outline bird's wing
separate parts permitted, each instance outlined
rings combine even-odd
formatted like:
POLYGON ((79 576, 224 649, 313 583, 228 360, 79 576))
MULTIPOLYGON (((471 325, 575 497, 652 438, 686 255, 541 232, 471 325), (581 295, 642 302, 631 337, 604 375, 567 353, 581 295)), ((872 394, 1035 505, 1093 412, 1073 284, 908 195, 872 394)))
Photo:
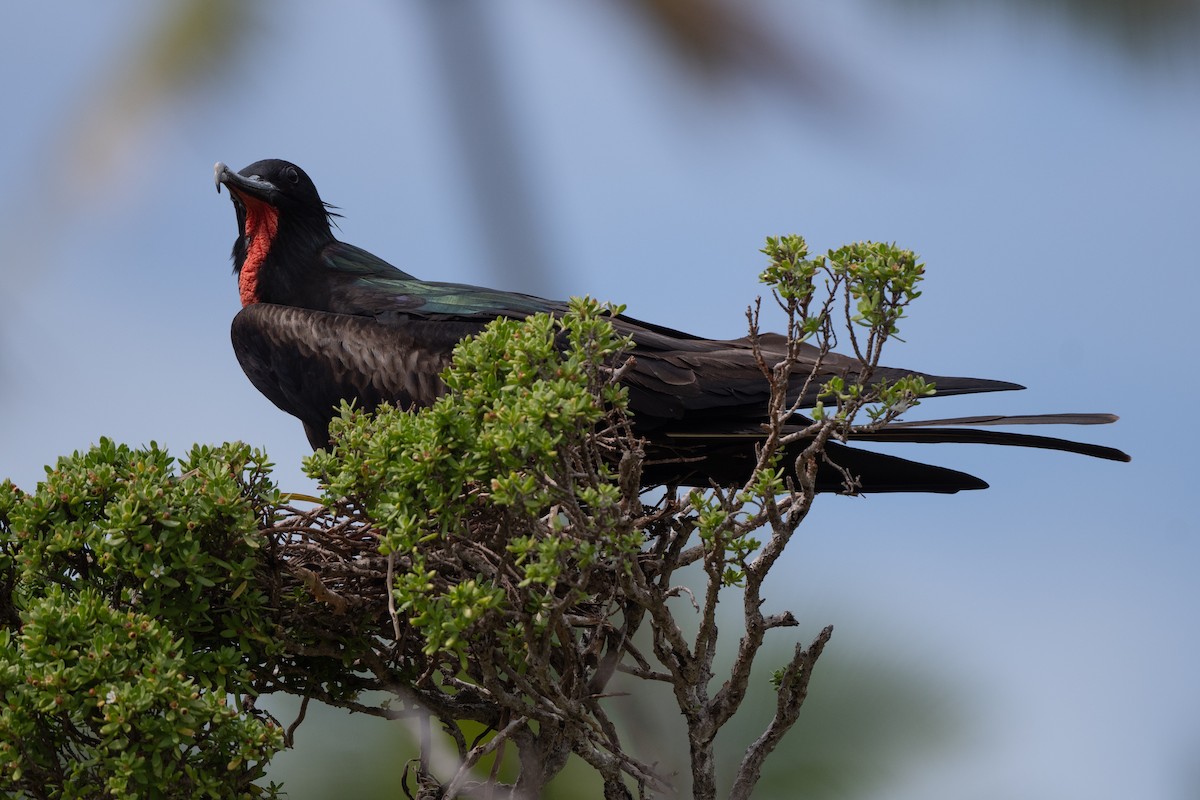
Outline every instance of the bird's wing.
MULTIPOLYGON (((466 284, 420 280, 363 249, 336 240, 322 250, 322 260, 329 271, 349 276, 347 294, 338 310, 342 313, 373 316, 386 323, 399 314, 428 319, 486 321, 499 317, 522 319, 537 313, 565 314, 569 307, 568 302, 466 284)), ((691 349, 705 350, 711 346, 711 341, 682 331, 621 315, 614 315, 611 320, 619 334, 632 336, 636 347, 664 350, 691 349)))
POLYGON ((567 304, 528 295, 463 284, 424 281, 396 268, 365 250, 342 242, 335 242, 323 248, 322 259, 330 271, 349 276, 350 280, 343 282, 344 297, 334 299, 335 309, 344 313, 373 316, 389 325, 400 314, 423 319, 487 321, 497 317, 523 318, 537 313, 550 312, 560 314, 566 311, 567 304))
MULTIPOLYGON (((633 355, 636 361, 625 379, 635 411, 663 420, 706 419, 718 413, 722 418, 749 422, 762 419, 769 396, 769 385, 756 356, 753 343, 747 338, 726 341, 704 340, 670 341, 659 335, 637 337, 633 355)), ((850 382, 858 380, 863 368, 858 359, 833 353, 822 353, 815 347, 805 344, 799 350, 797 362, 791 373, 789 403, 799 400, 802 407, 814 406, 824 382, 838 375, 850 382)), ((909 375, 919 376, 934 386, 936 396, 1019 390, 1025 387, 1011 382, 967 377, 941 376, 898 368, 878 367, 869 379, 873 383, 884 380, 893 382, 909 375)), ((768 334, 758 338, 758 351, 768 368, 784 360, 787 342, 780 335, 768 334)))

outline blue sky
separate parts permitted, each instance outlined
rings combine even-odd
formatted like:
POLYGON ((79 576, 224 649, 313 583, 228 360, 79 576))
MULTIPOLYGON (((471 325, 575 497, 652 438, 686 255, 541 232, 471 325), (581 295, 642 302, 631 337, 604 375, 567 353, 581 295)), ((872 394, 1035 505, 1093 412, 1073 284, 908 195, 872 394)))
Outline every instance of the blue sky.
POLYGON ((930 660, 969 688, 975 731, 949 752, 892 782, 886 797, 1185 797, 1196 791, 1200 700, 1192 666, 1200 656, 1197 524, 1191 503, 1198 435, 1165 400, 1195 394, 1196 221, 1200 210, 1200 66, 1192 56, 1142 60, 1056 20, 993 10, 900 13, 901 5, 876 2, 757 2, 753 8, 824 70, 843 99, 827 106, 733 81, 703 86, 658 52, 658 42, 607 3, 512 2, 487 13, 537 229, 551 277, 499 271, 481 229, 430 42, 428 16, 411 3, 279 4, 258 19, 221 75, 151 111, 104 107, 129 46, 161 6, 133 0, 100 5, 32 3, 11 9, 0 37, 0 66, 9 77, 0 149, 0 417, 0 474, 32 488, 45 464, 104 435, 137 445, 154 439, 181 454, 191 442, 243 439, 269 449, 287 486, 304 487, 298 464, 307 449, 299 424, 273 407, 244 380, 227 340, 238 299, 227 256, 236 230, 228 199, 213 192, 211 165, 283 156, 305 167, 326 199, 342 208, 341 235, 419 276, 561 295, 586 293, 627 304, 632 315, 711 336, 740 336, 767 234, 799 231, 819 250, 857 239, 897 240, 926 259, 927 285, 887 362, 937 373, 989 376, 1027 384, 1025 393, 931 402, 929 415, 1110 410, 1123 416, 1115 426, 1079 430, 1080 437, 1127 449, 1135 458, 1128 466, 1053 453, 950 446, 901 451, 981 475, 993 488, 951 497, 824 498, 786 564, 772 603, 796 609, 814 629, 833 621, 845 646, 930 660))

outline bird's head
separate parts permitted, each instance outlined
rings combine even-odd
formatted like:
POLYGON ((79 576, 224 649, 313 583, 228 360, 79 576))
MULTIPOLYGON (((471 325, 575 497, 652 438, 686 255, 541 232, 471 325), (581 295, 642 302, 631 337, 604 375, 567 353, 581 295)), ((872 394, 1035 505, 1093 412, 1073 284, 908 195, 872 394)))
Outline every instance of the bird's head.
POLYGON ((278 159, 266 159, 253 163, 236 173, 220 161, 214 166, 214 175, 217 191, 224 185, 228 190, 235 209, 238 226, 238 236, 234 243, 232 255, 235 271, 239 276, 243 304, 257 301, 258 272, 270 256, 281 249, 321 246, 333 239, 331 228, 332 208, 322 201, 313 182, 304 171, 292 163, 278 159))

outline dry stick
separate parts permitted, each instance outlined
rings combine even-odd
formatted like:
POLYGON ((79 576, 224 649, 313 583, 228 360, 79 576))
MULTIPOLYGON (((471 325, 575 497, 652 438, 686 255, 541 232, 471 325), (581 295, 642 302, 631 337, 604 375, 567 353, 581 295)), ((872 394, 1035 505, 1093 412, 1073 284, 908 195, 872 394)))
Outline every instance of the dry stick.
POLYGON ((310 701, 310 696, 303 696, 300 708, 296 718, 286 730, 284 736, 285 747, 290 748, 294 747, 294 735, 297 728, 305 718, 308 705, 310 701))
POLYGON ((298 576, 315 599, 326 603, 332 606, 335 615, 343 614, 348 609, 349 601, 336 592, 330 590, 316 573, 304 567, 288 563, 287 568, 298 576))
POLYGON ((472 748, 467 757, 460 766, 452 779, 445 789, 443 797, 447 800, 457 797, 470 775, 470 771, 479 760, 490 753, 506 741, 516 729, 525 724, 529 720, 524 715, 515 718, 501 730, 486 744, 472 748))
POLYGON ((775 748, 784 735, 794 724, 807 695, 808 687, 815 664, 832 635, 833 626, 826 626, 806 650, 797 643, 794 656, 786 667, 779 687, 776 714, 764 733, 749 746, 739 768, 730 796, 731 800, 749 800, 761 774, 761 768, 765 759, 775 748))

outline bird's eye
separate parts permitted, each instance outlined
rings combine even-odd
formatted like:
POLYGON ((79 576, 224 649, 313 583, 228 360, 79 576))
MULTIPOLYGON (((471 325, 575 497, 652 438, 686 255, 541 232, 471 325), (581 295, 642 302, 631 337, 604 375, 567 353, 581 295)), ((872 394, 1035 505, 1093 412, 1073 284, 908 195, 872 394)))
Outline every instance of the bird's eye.
POLYGON ((289 181, 293 184, 297 184, 299 181, 299 175, 297 170, 293 167, 288 167, 285 171, 285 175, 289 181))

